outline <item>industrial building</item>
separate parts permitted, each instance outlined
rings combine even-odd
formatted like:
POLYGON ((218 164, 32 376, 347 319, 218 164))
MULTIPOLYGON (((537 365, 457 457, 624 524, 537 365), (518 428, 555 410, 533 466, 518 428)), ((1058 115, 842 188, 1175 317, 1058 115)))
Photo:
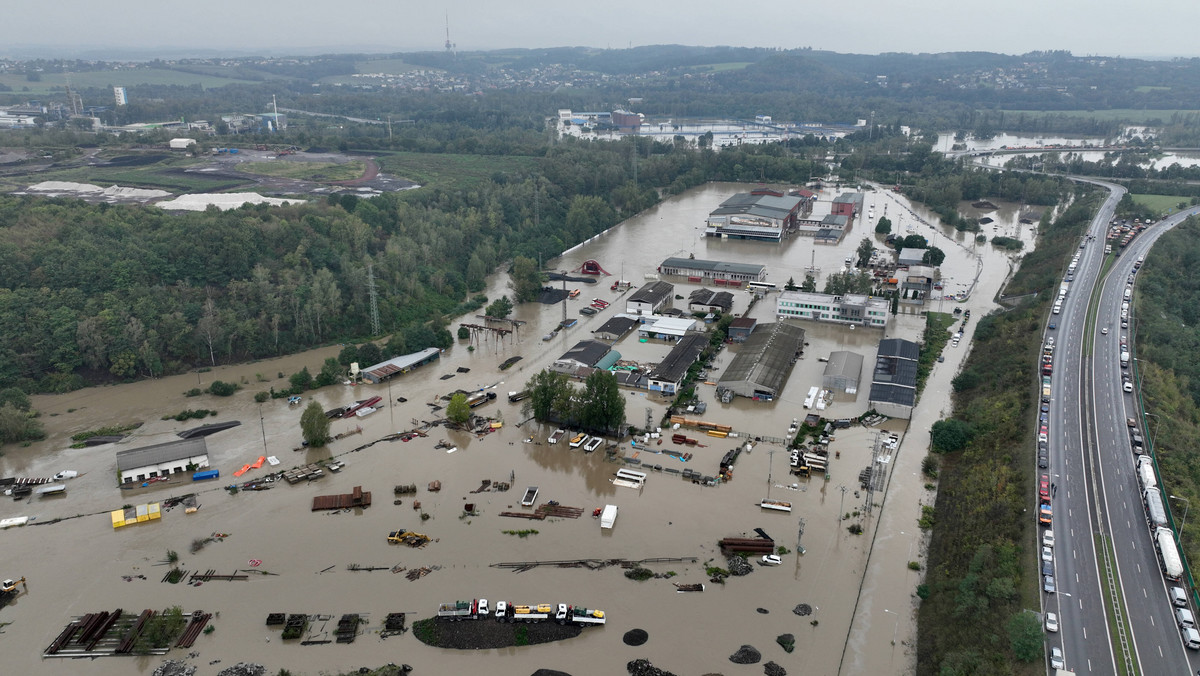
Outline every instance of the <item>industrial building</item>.
POLYGON ((900 302, 914 304, 924 304, 925 300, 930 297, 934 288, 934 269, 924 266, 910 266, 907 272, 898 270, 897 274, 900 285, 900 302))
POLYGON ((703 335, 693 334, 682 338, 668 354, 648 376, 648 390, 660 392, 665 395, 672 395, 676 394, 691 365, 697 361, 704 350, 708 345, 708 338, 703 335))
POLYGON ((689 258, 678 258, 672 257, 663 261, 657 270, 662 274, 688 277, 689 282, 697 283, 706 280, 713 280, 718 284, 731 281, 739 283, 753 281, 762 282, 766 280, 766 265, 737 263, 689 258))
POLYGON ((441 352, 438 348, 431 347, 414 353, 396 357, 360 370, 361 377, 375 385, 388 379, 395 375, 407 373, 413 369, 439 359, 441 352))
POLYGON ((626 335, 638 324, 637 320, 626 315, 621 314, 612 317, 599 327, 599 328, 592 332, 596 339, 615 342, 626 335))
POLYGON ((756 318, 746 317, 738 317, 731 322, 727 330, 727 334, 730 340, 736 343, 741 343, 746 341, 754 331, 758 321, 756 318))
POLYGON ((707 219, 706 236, 728 239, 742 239, 779 242, 783 236, 794 229, 803 201, 801 197, 763 190, 749 193, 738 193, 724 201, 717 209, 711 212, 707 219))
POLYGON ((639 336, 643 338, 652 338, 669 341, 679 340, 697 330, 697 321, 690 317, 676 317, 655 316, 643 318, 643 322, 639 329, 639 336))
POLYGON ((863 211, 864 197, 862 193, 854 192, 852 193, 844 193, 834 198, 831 207, 831 214, 847 216, 851 221, 863 211))
POLYGON ((733 310, 733 294, 727 291, 715 291, 704 287, 693 291, 689 296, 688 309, 692 312, 702 312, 718 314, 726 314, 733 310))
POLYGON ((829 390, 840 390, 848 394, 856 394, 861 376, 864 359, 862 355, 847 351, 836 351, 831 353, 822 376, 822 387, 829 390))
POLYGON ((582 368, 591 368, 606 370, 615 364, 621 357, 620 353, 614 350, 607 344, 597 340, 584 340, 577 343, 564 354, 554 361, 550 368, 553 371, 571 375, 582 368))
POLYGON ((674 284, 662 281, 653 281, 637 289, 627 300, 626 313, 633 315, 645 315, 654 314, 665 308, 670 307, 674 290, 674 284))
POLYGON ((888 299, 856 294, 835 295, 800 291, 782 291, 777 300, 777 316, 781 319, 800 319, 841 323, 867 327, 886 328, 890 318, 888 299))
POLYGON ((799 357, 803 345, 804 329, 782 322, 759 326, 744 343, 722 375, 717 386, 718 396, 726 403, 734 396, 742 396, 758 400, 771 400, 778 396, 784 385, 793 364, 799 357))
POLYGON ((927 249, 907 247, 900 250, 897 259, 897 264, 903 266, 918 266, 923 264, 925 254, 927 249))
POLYGON ((205 436, 178 440, 135 449, 131 449, 117 452, 116 457, 119 483, 124 484, 140 483, 152 478, 163 477, 210 466, 205 436))
POLYGON ((915 406, 917 394, 916 390, 920 347, 916 342, 899 339, 883 339, 879 344, 869 399, 871 407, 879 413, 896 418, 910 419, 915 406))

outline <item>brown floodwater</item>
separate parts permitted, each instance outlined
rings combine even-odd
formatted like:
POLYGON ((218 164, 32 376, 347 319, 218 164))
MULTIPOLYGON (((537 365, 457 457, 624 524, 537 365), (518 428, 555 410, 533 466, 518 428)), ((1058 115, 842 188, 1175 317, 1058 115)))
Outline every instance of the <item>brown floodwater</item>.
MULTIPOLYGON (((930 424, 949 408, 949 382, 969 343, 955 350, 935 369, 911 433, 888 464, 895 467, 886 499, 877 493, 869 506, 856 477, 869 463, 875 428, 839 430, 829 478, 790 478, 783 446, 762 443, 741 455, 732 482, 708 488, 655 472, 640 491, 609 483, 619 464, 545 441, 551 430, 531 422, 505 396, 621 308, 606 276, 566 306, 579 325, 546 342, 540 339, 562 318, 562 306, 520 305, 514 316, 527 322, 514 336, 456 344, 438 361, 381 386, 331 386, 308 394, 327 409, 378 394, 390 404, 367 418, 333 422, 332 433, 363 429, 321 450, 300 450, 299 411, 278 399, 258 406, 251 397, 305 366, 316 370, 337 346, 276 359, 143 382, 33 398, 50 436, 25 448, 5 448, 0 474, 44 477, 66 468, 81 472, 59 499, 0 500, 0 518, 20 515, 63 522, 0 532, 0 577, 27 576, 29 592, 1 611, 6 672, 111 675, 150 672, 164 658, 42 659, 41 652, 74 616, 104 610, 170 607, 220 612, 213 633, 197 640, 193 661, 203 676, 244 659, 306 675, 405 661, 422 673, 486 673, 525 676, 541 666, 578 674, 623 674, 625 662, 642 656, 679 675, 741 671, 726 660, 741 644, 751 644, 793 673, 910 673, 912 656, 902 642, 914 637, 911 594, 920 577, 903 564, 919 557, 918 504, 933 500, 918 472, 930 424), (469 652, 429 649, 408 634, 382 639, 369 632, 350 645, 295 645, 264 625, 267 613, 366 614, 375 629, 389 611, 429 617, 439 603, 476 597, 521 602, 564 602, 604 609, 610 620, 572 640, 550 645, 469 652), (175 432, 201 424, 160 419, 186 408, 218 409, 206 422, 240 420, 243 425, 207 438, 212 463, 223 475, 216 483, 165 482, 128 492, 116 489, 114 452, 175 439, 175 432), (352 454, 358 446, 440 416, 428 405, 451 390, 493 387, 500 396, 478 412, 504 420, 502 430, 482 438, 437 427, 424 439, 380 443, 352 454), (756 570, 698 594, 676 594, 672 582, 706 582, 705 563, 723 565, 715 542, 761 528, 790 550, 781 566, 756 570), (285 468, 337 455, 347 467, 312 483, 232 496, 222 489, 236 469, 262 455, 277 455, 285 468), (650 569, 677 577, 633 582, 616 565, 599 570, 541 567, 517 574, 491 564, 537 559, 695 557, 697 562, 650 563, 650 569), (123 505, 155 501, 198 490, 202 509, 190 516, 174 508, 159 521, 113 531, 107 512, 123 505), (534 521, 501 517, 532 484, 540 487, 539 498, 585 509, 583 518, 534 521), (179 552, 184 570, 228 573, 262 563, 249 580, 188 586, 161 583, 167 549, 179 552), (348 492, 356 485, 374 493, 374 507, 358 512, 310 512, 312 496, 348 492), (70 450, 70 434, 128 421, 145 424, 120 444, 70 450), (243 382, 243 389, 230 398, 186 397, 184 391, 216 380, 243 382), (386 534, 407 527, 436 539, 422 550, 387 544, 386 534), (351 572, 348 565, 436 568, 416 582, 387 571, 351 572), (396 507, 390 488, 414 482, 428 521, 420 522, 409 495, 396 507), (616 527, 603 533, 590 511, 609 503, 620 506, 616 527), (757 502, 768 495, 793 502, 793 513, 763 512, 757 502), (596 317, 582 317, 577 310, 595 296, 615 303, 596 317), (651 638, 640 648, 623 645, 623 632, 642 627, 651 638), (510 481, 512 491, 471 494, 483 480, 510 481), (189 544, 216 531, 230 536, 191 555, 189 544), (774 641, 783 632, 796 635, 796 652, 787 655, 774 641), (800 602, 813 606, 813 615, 801 618, 790 611, 800 602), (506 372, 497 366, 513 355, 523 359, 506 372), (540 532, 523 538, 501 532, 531 528, 540 532), (852 536, 845 527, 857 521, 867 532, 852 536), (437 494, 424 489, 435 478, 444 484, 437 494), (462 516, 467 502, 475 504, 479 515, 462 516), (443 439, 458 450, 434 448, 443 439)), ((799 281, 814 262, 823 275, 836 271, 873 227, 859 223, 838 247, 815 247, 802 237, 779 245, 708 240, 701 236, 706 213, 745 185, 709 184, 671 199, 552 261, 552 267, 570 271, 589 258, 638 285, 669 255, 767 264, 771 282, 799 281)), ((715 474, 721 455, 750 436, 784 437, 810 386, 819 385, 828 352, 845 348, 864 354, 866 366, 857 396, 838 394, 825 417, 857 416, 867 409, 870 369, 881 332, 806 323, 805 351, 775 402, 716 402, 711 385, 697 387, 710 409, 701 417, 734 426, 739 438, 702 439, 689 463, 643 451, 643 461, 715 474)), ((1009 271, 1010 256, 945 229, 929 213, 915 207, 907 218, 946 251, 947 292, 979 280, 967 305, 980 317, 1009 271)), ((627 391, 627 419, 634 425, 663 416, 667 403, 656 395, 627 391)), ((653 363, 670 351, 665 342, 639 342, 635 333, 615 345, 626 358, 653 363)), ((924 324, 916 309, 904 308, 886 335, 917 339, 924 324)), ((876 216, 910 206, 901 196, 876 192, 866 197, 876 216)), ((489 298, 509 292, 505 274, 489 279, 489 298)), ((775 304, 759 302, 749 314, 770 322, 775 304)), ((710 377, 716 379, 731 357, 727 350, 719 355, 710 377)), ((333 623, 317 624, 313 638, 330 638, 333 623)), ((906 421, 889 421, 880 428, 904 434, 906 421)), ((739 292, 734 311, 745 312, 750 296, 739 292)), ((676 292, 686 297, 693 286, 679 283, 676 292)))

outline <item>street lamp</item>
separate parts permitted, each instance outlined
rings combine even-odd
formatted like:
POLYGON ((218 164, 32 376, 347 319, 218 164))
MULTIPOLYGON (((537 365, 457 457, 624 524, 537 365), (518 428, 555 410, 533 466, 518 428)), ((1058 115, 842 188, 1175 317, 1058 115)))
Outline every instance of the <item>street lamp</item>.
POLYGON ((1180 543, 1182 546, 1182 540, 1188 512, 1190 508, 1190 501, 1188 498, 1174 495, 1169 495, 1170 498, 1174 500, 1181 500, 1185 502, 1185 511, 1181 523, 1179 531, 1180 535, 1180 543))
POLYGON ((1150 438, 1150 448, 1152 455, 1156 457, 1157 451, 1155 443, 1157 432, 1160 426, 1161 420, 1160 416, 1157 414, 1149 412, 1144 412, 1145 415, 1154 417, 1156 422, 1155 426, 1150 438))
POLYGON ((896 640, 898 629, 899 615, 897 612, 887 609, 883 609, 883 612, 893 614, 896 618, 894 628, 893 637, 891 643, 893 647, 896 645, 896 640))

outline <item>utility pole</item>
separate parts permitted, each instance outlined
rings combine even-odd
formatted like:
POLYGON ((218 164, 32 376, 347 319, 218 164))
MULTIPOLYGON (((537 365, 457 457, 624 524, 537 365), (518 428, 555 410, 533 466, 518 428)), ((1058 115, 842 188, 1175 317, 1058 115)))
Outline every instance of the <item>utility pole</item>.
POLYGON ((377 300, 377 292, 373 272, 373 264, 368 264, 368 287, 373 336, 378 336, 380 333, 380 325, 377 300))
POLYGON ((261 403, 258 405, 260 414, 260 428, 262 433, 262 437, 264 446, 264 454, 267 450, 267 442, 265 434, 265 423, 262 410, 262 405, 261 403))

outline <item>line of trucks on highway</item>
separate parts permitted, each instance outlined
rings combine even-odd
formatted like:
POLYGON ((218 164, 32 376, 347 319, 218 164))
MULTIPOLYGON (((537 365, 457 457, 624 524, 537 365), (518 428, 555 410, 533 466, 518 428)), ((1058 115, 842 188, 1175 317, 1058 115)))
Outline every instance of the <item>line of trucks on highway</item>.
POLYGON ((448 621, 475 620, 493 618, 499 622, 535 622, 554 621, 561 625, 593 626, 606 624, 606 616, 604 611, 560 603, 556 605, 552 604, 519 605, 504 601, 497 601, 494 612, 489 611, 489 603, 487 599, 474 599, 470 601, 459 601, 441 604, 437 612, 437 618, 448 621))

